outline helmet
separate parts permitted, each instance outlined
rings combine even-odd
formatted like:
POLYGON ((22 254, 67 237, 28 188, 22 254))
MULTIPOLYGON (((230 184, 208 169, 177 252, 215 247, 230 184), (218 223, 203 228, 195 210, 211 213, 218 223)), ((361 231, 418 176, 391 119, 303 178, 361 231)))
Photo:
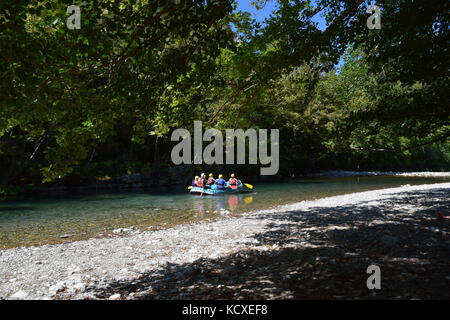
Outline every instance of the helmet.
POLYGON ((231 178, 234 178, 235 176, 235 174, 233 172, 231 175, 231 178))
POLYGON ((211 173, 210 172, 209 177, 213 177, 213 173, 211 173))
POLYGON ((199 176, 195 176, 195 179, 199 179, 199 176))
POLYGON ((200 176, 202 177, 205 176, 204 172, 203 174, 202 172, 200 176))
POLYGON ((222 173, 221 175, 220 173, 218 176, 219 179, 223 177, 222 173))

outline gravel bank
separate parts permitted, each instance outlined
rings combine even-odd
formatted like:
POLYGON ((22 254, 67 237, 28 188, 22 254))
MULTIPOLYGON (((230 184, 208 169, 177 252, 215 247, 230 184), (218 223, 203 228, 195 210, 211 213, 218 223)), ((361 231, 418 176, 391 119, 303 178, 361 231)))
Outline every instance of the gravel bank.
POLYGON ((0 299, 170 299, 247 298, 275 299, 284 298, 450 298, 450 239, 450 221, 436 219, 437 212, 450 215, 450 183, 443 183, 378 190, 332 197, 281 206, 274 209, 249 213, 219 221, 185 225, 165 230, 140 232, 131 230, 115 237, 36 247, 0 250, 0 299), (366 268, 371 264, 378 264, 382 270, 382 289, 374 292, 366 288, 366 268))
POLYGON ((367 176, 394 176, 413 177, 436 178, 443 178, 450 177, 450 172, 408 172, 386 171, 356 171, 334 170, 324 172, 320 173, 312 174, 309 176, 316 177, 344 177, 367 176))

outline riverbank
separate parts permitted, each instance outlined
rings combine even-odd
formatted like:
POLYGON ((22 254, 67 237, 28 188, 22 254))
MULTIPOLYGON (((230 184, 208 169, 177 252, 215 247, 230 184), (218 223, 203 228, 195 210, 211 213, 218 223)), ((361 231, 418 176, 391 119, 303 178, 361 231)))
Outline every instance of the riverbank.
POLYGON ((370 176, 390 176, 413 177, 436 178, 441 178, 450 177, 450 172, 411 172, 389 171, 358 171, 336 170, 327 171, 318 173, 309 174, 306 176, 313 177, 347 177, 370 176))
POLYGON ((450 258, 450 221, 437 219, 437 213, 449 214, 450 183, 442 183, 377 190, 307 201, 244 214, 219 221, 184 225, 164 230, 119 235, 115 237, 36 247, 0 250, 0 298, 9 299, 240 299, 329 298, 333 299, 368 298, 408 299, 413 298, 450 298, 450 280, 448 269, 450 258), (372 264, 379 265, 382 271, 382 289, 374 292, 366 288, 366 268, 372 264))

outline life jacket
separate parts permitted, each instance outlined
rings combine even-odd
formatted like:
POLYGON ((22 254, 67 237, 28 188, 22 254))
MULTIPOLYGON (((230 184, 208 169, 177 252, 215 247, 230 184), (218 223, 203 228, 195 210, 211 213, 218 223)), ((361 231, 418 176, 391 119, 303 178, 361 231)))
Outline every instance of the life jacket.
POLYGON ((229 181, 229 184, 232 185, 236 185, 237 183, 237 179, 233 178, 232 177, 229 181))
POLYGON ((207 182, 207 184, 211 185, 215 183, 215 179, 213 178, 209 178, 207 182))
POLYGON ((217 178, 216 183, 218 189, 222 189, 225 183, 225 180, 223 179, 218 179, 217 178))
POLYGON ((203 187, 203 179, 199 179, 197 182, 197 187, 203 187))

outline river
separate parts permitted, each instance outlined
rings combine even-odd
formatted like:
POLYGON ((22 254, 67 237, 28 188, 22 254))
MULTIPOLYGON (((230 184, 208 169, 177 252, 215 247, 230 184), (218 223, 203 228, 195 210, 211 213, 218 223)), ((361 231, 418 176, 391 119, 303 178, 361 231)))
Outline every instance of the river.
POLYGON ((255 193, 247 194, 212 196, 201 196, 190 195, 185 187, 151 189, 129 192, 118 192, 76 193, 47 196, 28 196, 0 201, 0 248, 6 248, 57 243, 111 235, 114 229, 134 226, 140 229, 159 229, 185 223, 216 219, 233 214, 269 208, 279 205, 337 195, 399 186, 407 184, 411 185, 448 182, 450 178, 423 178, 375 176, 369 177, 326 178, 302 180, 290 183, 255 184, 255 193))

